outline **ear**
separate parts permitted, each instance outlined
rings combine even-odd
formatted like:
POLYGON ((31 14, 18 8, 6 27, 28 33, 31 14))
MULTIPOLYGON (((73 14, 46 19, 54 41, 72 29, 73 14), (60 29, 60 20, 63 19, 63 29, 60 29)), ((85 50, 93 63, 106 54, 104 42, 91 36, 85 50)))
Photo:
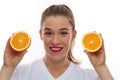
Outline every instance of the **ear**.
POLYGON ((43 41, 42 36, 42 30, 40 29, 39 31, 41 41, 42 39, 43 41))
POLYGON ((73 32, 72 40, 74 40, 76 37, 77 31, 75 29, 73 32))

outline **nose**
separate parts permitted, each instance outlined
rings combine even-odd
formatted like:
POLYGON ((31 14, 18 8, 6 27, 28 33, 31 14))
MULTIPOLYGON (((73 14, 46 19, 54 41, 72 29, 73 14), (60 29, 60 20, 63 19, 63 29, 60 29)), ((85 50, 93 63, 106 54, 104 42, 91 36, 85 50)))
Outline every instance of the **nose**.
POLYGON ((56 45, 59 44, 59 39, 60 39, 58 35, 56 33, 53 37, 52 42, 52 44, 56 45))

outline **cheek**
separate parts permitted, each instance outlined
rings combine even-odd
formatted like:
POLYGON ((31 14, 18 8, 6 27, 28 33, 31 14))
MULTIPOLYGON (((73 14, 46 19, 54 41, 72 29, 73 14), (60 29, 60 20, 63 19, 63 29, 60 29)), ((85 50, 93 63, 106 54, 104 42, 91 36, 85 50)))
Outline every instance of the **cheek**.
POLYGON ((43 40, 44 44, 48 43, 49 41, 49 39, 45 37, 43 37, 43 40))
POLYGON ((70 45, 72 41, 72 38, 69 36, 65 38, 62 38, 62 41, 65 43, 63 44, 70 45))

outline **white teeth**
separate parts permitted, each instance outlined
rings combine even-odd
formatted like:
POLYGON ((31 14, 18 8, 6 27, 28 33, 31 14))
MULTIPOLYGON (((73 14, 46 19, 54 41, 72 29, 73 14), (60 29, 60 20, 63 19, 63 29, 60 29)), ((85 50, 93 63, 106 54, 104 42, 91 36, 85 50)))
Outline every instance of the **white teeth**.
POLYGON ((53 50, 60 50, 62 48, 50 48, 53 50))

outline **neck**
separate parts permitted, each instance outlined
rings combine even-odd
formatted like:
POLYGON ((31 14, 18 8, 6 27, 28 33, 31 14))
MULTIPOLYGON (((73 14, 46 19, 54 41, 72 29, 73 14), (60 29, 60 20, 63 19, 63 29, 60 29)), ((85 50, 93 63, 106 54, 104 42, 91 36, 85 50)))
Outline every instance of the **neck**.
POLYGON ((50 59, 47 57, 46 58, 45 56, 44 61, 46 65, 46 66, 51 74, 54 78, 57 78, 65 72, 68 67, 70 63, 70 61, 66 58, 64 58, 58 61, 50 59))
POLYGON ((64 58, 58 61, 55 61, 48 58, 44 57, 44 61, 47 67, 57 69, 58 67, 58 69, 62 68, 67 67, 69 66, 70 62, 67 58, 64 58))

